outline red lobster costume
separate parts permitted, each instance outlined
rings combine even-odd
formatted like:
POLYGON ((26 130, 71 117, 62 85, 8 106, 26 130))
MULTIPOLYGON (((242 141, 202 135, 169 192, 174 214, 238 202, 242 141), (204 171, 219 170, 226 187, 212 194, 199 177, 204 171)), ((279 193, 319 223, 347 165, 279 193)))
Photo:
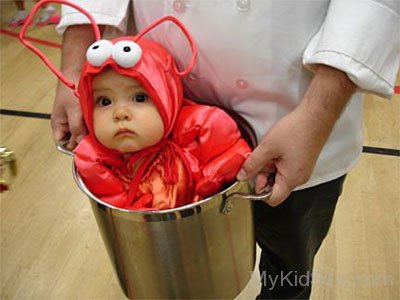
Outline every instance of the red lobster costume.
MULTIPOLYGON (((70 5, 83 13, 91 20, 97 40, 87 51, 87 60, 83 67, 78 90, 35 48, 23 38, 27 26, 22 29, 20 36, 24 44, 37 53, 60 79, 72 89, 79 98, 85 122, 89 133, 75 149, 75 165, 87 188, 102 201, 115 207, 134 210, 149 209, 159 210, 173 208, 192 203, 217 193, 227 184, 233 182, 238 171, 251 150, 247 143, 243 140, 236 124, 230 116, 219 108, 197 104, 183 97, 181 77, 189 73, 196 61, 197 51, 191 36, 179 21, 172 17, 164 17, 151 25, 136 36, 119 38, 111 41, 101 40, 97 26, 91 16, 81 8, 73 4, 62 1, 42 1, 42 5, 47 2, 59 2, 70 5), (99 143, 94 135, 93 122, 93 114, 94 104, 91 85, 93 76, 106 68, 111 68, 119 74, 133 78, 142 84, 155 104, 162 118, 164 126, 164 135, 160 142, 148 148, 127 155, 108 148, 99 143), (164 21, 171 21, 181 28, 188 39, 193 53, 190 64, 185 71, 178 71, 173 58, 161 45, 142 37, 145 33, 164 21)), ((37 10, 31 12, 32 17, 37 10)))

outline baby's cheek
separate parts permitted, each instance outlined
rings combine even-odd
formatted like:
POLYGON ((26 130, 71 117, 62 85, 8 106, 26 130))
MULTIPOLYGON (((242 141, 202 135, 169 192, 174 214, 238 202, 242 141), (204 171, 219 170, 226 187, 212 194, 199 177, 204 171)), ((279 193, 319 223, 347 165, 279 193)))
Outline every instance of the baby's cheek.
POLYGON ((149 138, 152 142, 154 144, 155 144, 161 140, 164 134, 164 128, 162 123, 160 124, 154 124, 152 125, 154 126, 150 127, 149 138))
POLYGON ((98 138, 98 136, 101 132, 101 125, 100 127, 101 121, 101 114, 100 116, 97 112, 96 114, 96 110, 95 109, 93 116, 93 127, 95 136, 98 138))
POLYGON ((153 112, 153 123, 151 128, 153 129, 153 136, 160 140, 163 137, 165 129, 164 127, 163 120, 157 110, 154 114, 153 112))
POLYGON ((93 117, 93 122, 94 134, 97 140, 104 145, 106 145, 106 147, 109 142, 109 129, 108 131, 109 126, 107 126, 107 121, 103 114, 99 113, 95 113, 97 112, 95 110, 93 117))

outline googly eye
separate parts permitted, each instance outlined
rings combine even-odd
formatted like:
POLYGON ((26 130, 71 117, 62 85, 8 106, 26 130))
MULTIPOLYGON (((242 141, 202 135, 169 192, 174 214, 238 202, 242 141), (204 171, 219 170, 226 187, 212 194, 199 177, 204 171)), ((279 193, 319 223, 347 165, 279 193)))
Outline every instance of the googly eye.
POLYGON ((112 52, 112 56, 115 62, 120 66, 124 68, 131 68, 137 64, 137 63, 140 59, 142 55, 142 50, 139 45, 134 42, 130 41, 118 41, 114 46, 112 52))
POLYGON ((86 53, 86 57, 88 62, 92 65, 98 67, 100 66, 111 56, 112 52, 113 45, 110 41, 106 40, 99 40, 92 44, 88 49, 86 53))

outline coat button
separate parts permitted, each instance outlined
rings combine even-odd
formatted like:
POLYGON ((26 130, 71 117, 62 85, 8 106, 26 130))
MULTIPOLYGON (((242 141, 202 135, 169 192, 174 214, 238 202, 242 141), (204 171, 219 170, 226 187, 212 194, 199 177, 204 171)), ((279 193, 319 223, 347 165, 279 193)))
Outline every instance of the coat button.
POLYGON ((186 9, 186 5, 184 0, 175 0, 173 3, 173 8, 176 13, 181 13, 185 12, 186 9))
POLYGON ((196 81, 197 77, 194 73, 190 73, 188 76, 189 79, 193 81, 196 81))
POLYGON ((236 86, 240 89, 246 89, 248 86, 248 82, 245 80, 241 78, 240 78, 236 80, 236 86))
POLYGON ((250 5, 250 0, 238 0, 236 1, 237 9, 240 11, 247 11, 249 9, 250 5))

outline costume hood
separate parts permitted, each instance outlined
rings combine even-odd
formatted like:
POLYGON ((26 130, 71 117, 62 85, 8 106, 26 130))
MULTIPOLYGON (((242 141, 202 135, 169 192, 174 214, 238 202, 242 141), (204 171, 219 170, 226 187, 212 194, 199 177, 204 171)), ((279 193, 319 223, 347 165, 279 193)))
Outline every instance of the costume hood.
POLYGON ((76 4, 63 0, 42 0, 35 5, 21 31, 19 37, 22 43, 40 57, 43 61, 58 78, 62 82, 71 89, 80 101, 84 119, 90 135, 94 138, 93 121, 93 111, 94 101, 92 95, 92 77, 108 67, 122 75, 131 77, 141 83, 157 107, 164 124, 164 139, 169 135, 174 125, 183 100, 181 77, 190 73, 196 61, 197 55, 197 49, 191 35, 179 20, 171 16, 166 16, 156 21, 135 36, 126 36, 109 41, 101 38, 100 31, 93 17, 85 10, 76 4), (26 31, 38 10, 47 3, 59 3, 70 6, 85 15, 89 20, 92 26, 96 42, 89 47, 86 54, 86 61, 83 67, 78 88, 64 76, 40 50, 31 44, 25 36, 26 31), (180 28, 188 40, 192 53, 192 57, 185 70, 179 71, 172 56, 158 43, 142 38, 145 34, 164 22, 171 22, 180 28))
MULTIPOLYGON (((176 68, 173 57, 160 45, 152 41, 142 38, 135 44, 134 38, 124 37, 110 41, 101 40, 91 45, 87 52, 87 60, 83 67, 81 78, 78 89, 79 98, 85 122, 90 134, 94 134, 93 125, 93 116, 94 102, 92 94, 92 77, 107 68, 111 68, 121 75, 130 77, 140 82, 154 102, 161 116, 164 126, 164 137, 168 136, 173 127, 183 100, 182 84, 180 76, 175 72, 176 68), (131 58, 125 55, 127 54, 139 56, 137 61, 133 67, 125 67, 121 65, 131 58), (101 65, 97 66, 92 63, 105 52, 112 53, 101 65), (131 53, 136 51, 140 53, 131 53)), ((151 126, 151 120, 149 120, 149 126, 151 126)))

